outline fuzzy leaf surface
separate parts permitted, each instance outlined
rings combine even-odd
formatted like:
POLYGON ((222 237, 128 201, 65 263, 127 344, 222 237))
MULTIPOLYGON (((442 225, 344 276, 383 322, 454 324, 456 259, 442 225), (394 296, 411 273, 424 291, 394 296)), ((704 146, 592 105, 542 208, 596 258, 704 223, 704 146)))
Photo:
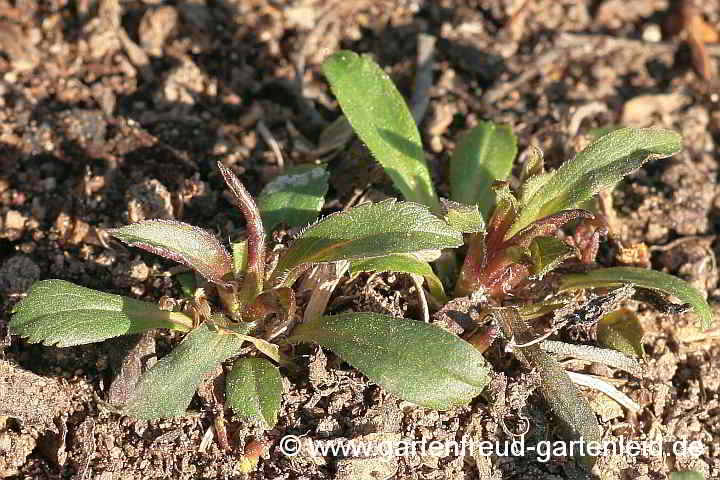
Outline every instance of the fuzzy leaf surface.
POLYGON ((276 423, 282 400, 283 389, 282 378, 278 368, 266 359, 256 357, 252 358, 241 358, 236 361, 226 379, 226 401, 236 414, 262 423, 268 428, 273 428, 276 423))
POLYGON ((575 254, 575 250, 563 241, 553 237, 538 236, 532 240, 529 248, 533 266, 533 275, 540 279, 546 274, 556 268, 565 260, 571 257, 575 254))
POLYGON ((442 283, 433 271, 429 264, 411 255, 403 255, 399 254, 354 261, 350 265, 350 274, 354 275, 361 272, 396 272, 421 275, 427 281, 430 292, 436 299, 446 302, 447 300, 442 283))
POLYGON ((455 405, 466 404, 481 392, 489 382, 489 369, 483 356, 468 343, 454 335, 431 324, 370 313, 347 313, 331 316, 324 316, 298 326, 288 340, 292 343, 313 342, 331 350, 385 389, 401 398, 427 408, 448 409, 455 405))
MULTIPOLYGON (((569 440, 602 441, 602 430, 599 425, 596 417, 587 400, 574 384, 562 366, 553 356, 542 350, 538 342, 524 347, 516 347, 521 357, 534 369, 539 371, 541 380, 540 389, 546 402, 558 420, 566 436, 569 440)), ((514 309, 507 308, 495 310, 494 314, 508 338, 514 338, 522 344, 529 343, 535 336, 528 324, 514 309)), ((595 461, 592 456, 580 457, 586 467, 591 468, 595 461)))
POLYGON ((644 331, 636 313, 628 309, 623 308, 607 314, 597 323, 597 339, 600 344, 608 347, 632 357, 644 358, 644 348, 642 342, 644 331))
POLYGON ((346 117, 355 131, 387 173, 396 187, 407 200, 425 205, 435 212, 439 212, 439 202, 431 180, 424 153, 419 132, 407 104, 387 74, 371 58, 348 51, 340 51, 327 58, 321 67, 346 117))
POLYGON ((329 173, 322 166, 298 166, 287 170, 267 184, 257 198, 257 204, 260 211, 265 229, 270 233, 282 224, 291 227, 303 226, 316 219, 324 203, 324 198, 328 188, 329 173))
POLYGON ((160 310, 156 304, 85 288, 63 280, 52 279, 36 282, 31 288, 27 297, 16 306, 9 327, 11 333, 28 339, 29 342, 64 347, 98 342, 122 335, 141 332, 156 328, 165 328, 187 331, 191 322, 190 318, 181 313, 160 310))
POLYGON ((172 260, 192 268, 210 281, 217 284, 226 285, 222 277, 232 271, 232 259, 227 251, 213 234, 203 229, 181 222, 169 220, 147 220, 114 229, 107 230, 110 234, 132 247, 137 247, 155 254, 172 260))
POLYGON ((450 162, 450 182, 452 199, 457 202, 469 205, 478 205, 486 218, 495 202, 495 195, 489 186, 496 180, 505 180, 510 173, 514 159, 517 153, 517 142, 510 126, 497 124, 489 121, 483 121, 463 135, 452 155, 450 162))
POLYGON ((698 317, 696 326, 703 330, 709 328, 713 322, 713 315, 710 307, 707 302, 697 290, 686 282, 670 274, 641 268, 629 267, 604 268, 581 274, 568 274, 563 277, 561 287, 564 290, 587 288, 595 288, 621 286, 627 284, 660 291, 666 294, 677 297, 680 301, 689 303, 698 317))
POLYGON ((396 202, 393 198, 377 203, 367 203, 344 212, 332 214, 305 230, 281 257, 273 274, 274 278, 278 278, 300 264, 307 264, 360 259, 402 253, 458 247, 463 243, 462 234, 432 214, 426 207, 410 202, 396 202))
POLYGON ((460 203, 441 199, 444 213, 444 220, 453 228, 463 233, 477 233, 485 231, 485 223, 484 218, 477 205, 467 205, 460 203))
POLYGON ((244 342, 243 338, 220 330, 206 322, 190 332, 172 352, 162 358, 141 376, 130 399, 123 409, 123 413, 135 418, 142 419, 171 418, 184 415, 198 386, 220 363, 238 352, 244 342))
POLYGON ((668 157, 682 150, 682 140, 679 134, 670 130, 654 129, 622 128, 608 133, 598 138, 572 159, 566 162, 547 179, 523 205, 519 215, 505 238, 510 237, 527 226, 535 220, 566 209, 576 208, 584 201, 603 190, 613 187, 624 177, 644 164, 648 160, 668 157))

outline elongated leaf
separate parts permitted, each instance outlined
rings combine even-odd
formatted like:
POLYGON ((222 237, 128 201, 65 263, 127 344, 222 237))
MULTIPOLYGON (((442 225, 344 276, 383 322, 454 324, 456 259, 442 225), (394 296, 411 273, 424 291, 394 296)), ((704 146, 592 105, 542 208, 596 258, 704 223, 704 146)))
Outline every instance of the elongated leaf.
POLYGON ((533 264, 533 275, 541 280, 543 276, 559 266, 563 261, 571 257, 575 254, 575 250, 570 246, 564 242, 554 237, 548 237, 540 236, 534 238, 530 245, 530 254, 533 264))
POLYGON ((172 352, 161 359, 140 378, 130 399, 123 409, 124 413, 137 419, 149 419, 175 417, 184 414, 197 388, 206 376, 214 370, 217 365, 238 352, 244 342, 243 338, 217 329, 209 323, 205 323, 190 332, 172 352))
POLYGON ((248 251, 247 250, 247 241, 242 241, 240 242, 236 242, 232 244, 233 272, 236 278, 241 278, 244 274, 247 268, 248 251))
POLYGON ((420 136, 407 104, 386 73, 370 58, 348 51, 340 51, 330 56, 323 64, 323 71, 345 115, 355 131, 390 177, 396 187, 406 199, 425 205, 435 212, 440 212, 438 199, 431 181, 423 150, 420 136))
POLYGON ((175 261, 192 268, 212 282, 225 285, 224 276, 232 271, 232 261, 230 255, 213 234, 205 230, 182 222, 167 220, 148 220, 107 231, 112 235, 131 246, 136 247, 175 261))
POLYGON ((265 229, 270 232, 282 224, 290 227, 303 226, 315 220, 324 203, 324 198, 328 188, 329 173, 321 166, 298 166, 288 170, 267 184, 257 199, 257 204, 260 211, 265 229))
POLYGON ((261 422, 268 428, 274 428, 282 400, 283 387, 281 375, 278 368, 266 359, 260 358, 243 358, 236 361, 226 380, 226 392, 227 402, 236 414, 261 422))
POLYGON ((29 342, 64 347, 92 343, 127 334, 137 333, 156 328, 165 328, 187 331, 192 323, 190 318, 181 313, 160 310, 156 304, 85 288, 66 281, 53 279, 36 282, 31 288, 27 297, 15 307, 14 314, 9 326, 11 333, 27 338, 29 342))
POLYGON ((297 327, 289 339, 291 343, 314 342, 333 351, 360 371, 398 397, 428 408, 447 409, 455 405, 466 404, 483 390, 489 380, 489 369, 482 355, 468 343, 434 325, 405 319, 398 319, 373 313, 349 313, 321 317, 297 327))
POLYGON ((273 278, 279 278, 295 267, 302 264, 351 260, 424 250, 458 247, 463 243, 462 234, 448 226, 445 222, 431 214, 427 208, 411 202, 400 202, 390 199, 375 204, 369 203, 361 205, 345 212, 336 213, 329 216, 305 230, 282 256, 273 274, 273 278))
POLYGON ((606 134, 598 138, 572 159, 564 163, 523 205, 520 213, 506 237, 510 237, 537 219, 567 209, 574 208, 600 191, 613 187, 625 176, 638 168, 648 160, 668 157, 682 150, 682 140, 679 134, 669 130, 653 129, 621 128, 606 134))
POLYGON ((644 355, 644 348, 642 342, 644 331, 636 313, 628 309, 623 308, 607 314, 598 322, 597 329, 597 339, 599 343, 629 356, 642 358, 644 355))
POLYGON ((430 292, 435 298, 443 302, 447 300, 442 283, 438 277, 437 277, 428 263, 422 261, 411 255, 401 255, 401 254, 354 261, 350 263, 350 274, 354 275, 360 272, 395 272, 422 275, 427 282, 430 292))
MULTIPOLYGON (((539 342, 523 347, 517 347, 520 356, 524 358, 531 367, 539 371, 541 378, 540 389, 547 404, 558 419, 561 426, 570 440, 581 440, 587 444, 591 442, 600 442, 602 438, 602 431, 588 401, 576 387, 558 361, 549 354, 541 349, 539 342)), ((493 315, 499 322, 507 337, 512 339, 521 344, 530 344, 534 339, 534 335, 526 322, 513 308, 496 309, 493 315)), ((581 457, 586 467, 591 468, 595 461, 594 457, 581 457)))
POLYGON ((514 159, 517 153, 517 145, 516 138, 509 126, 496 124, 489 121, 484 121, 463 135, 452 155, 450 162, 450 182, 452 199, 457 202, 470 205, 478 205, 486 218, 495 202, 495 195, 490 187, 493 181, 506 179, 510 173, 514 159))
POLYGON ((479 210, 477 205, 467 205, 442 199, 441 200, 443 207, 445 221, 453 228, 463 233, 476 233, 485 231, 485 222, 482 214, 479 210))
POLYGON ((672 472, 670 475, 670 480, 705 480, 704 476, 701 472, 693 471, 684 471, 680 472, 672 472))
POLYGON ((660 291, 676 297, 681 301, 689 303, 698 317, 697 328, 706 329, 712 325, 714 319, 710 307, 700 293, 688 283, 674 276, 661 272, 641 268, 629 267, 613 267, 595 270, 584 274, 569 274, 564 276, 561 285, 562 290, 589 288, 594 288, 620 286, 626 284, 634 285, 660 291))

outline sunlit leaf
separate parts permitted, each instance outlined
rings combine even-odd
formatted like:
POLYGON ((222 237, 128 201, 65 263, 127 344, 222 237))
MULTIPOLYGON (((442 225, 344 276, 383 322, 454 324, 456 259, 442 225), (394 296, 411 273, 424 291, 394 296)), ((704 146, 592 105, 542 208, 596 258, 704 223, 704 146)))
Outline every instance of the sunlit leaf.
POLYGON ((442 199, 441 200, 443 207, 444 217, 445 221, 453 228, 463 233, 476 233, 485 231, 485 222, 482 214, 477 205, 467 205, 442 199))
POLYGON ((282 399, 283 388, 281 375, 277 367, 264 358, 243 358, 236 361, 226 379, 226 396, 227 404, 232 408, 236 415, 242 416, 262 423, 268 428, 273 428, 276 423, 282 399))
POLYGON ((542 279, 544 275, 556 268, 565 260, 571 257, 575 254, 575 250, 563 241, 553 237, 538 236, 533 239, 530 245, 530 255, 533 264, 533 268, 532 272, 535 277, 542 279))
POLYGON ((130 399, 123 409, 123 413, 135 418, 142 419, 168 418, 184 415, 198 386, 215 368, 218 364, 237 353, 244 342, 244 338, 219 330, 211 323, 205 323, 190 332, 172 352, 161 359, 141 376, 130 399))
POLYGON ((347 313, 331 316, 324 316, 296 327, 289 339, 290 343, 313 342, 331 350, 390 392, 405 400, 428 408, 447 409, 455 405, 466 404, 481 392, 489 381, 489 369, 482 355, 468 343, 452 334, 434 325, 406 319, 399 319, 372 313, 347 313))
POLYGON ((508 238, 527 226, 535 220, 565 209, 576 208, 582 202, 603 190, 613 187, 624 177, 641 166, 648 160, 668 157, 682 150, 682 140, 679 134, 669 130, 653 129, 621 128, 608 133, 598 138, 572 159, 564 163, 523 205, 520 213, 506 236, 508 238))
POLYGON ((226 283, 223 277, 232 271, 232 261, 230 255, 213 234, 200 228, 181 222, 169 220, 147 220, 107 231, 109 233, 130 246, 136 247, 175 261, 192 268, 212 282, 224 285, 226 283))
POLYGON ((264 227, 269 233, 282 225, 289 227, 303 226, 316 219, 324 203, 324 198, 328 188, 329 173, 321 166, 297 166, 287 170, 266 185, 257 199, 257 204, 262 217, 264 227))
MULTIPOLYGON (((559 425, 564 431, 569 440, 577 441, 581 439, 586 445, 590 442, 600 442, 602 438, 602 431, 588 401, 573 383, 563 368, 554 357, 541 349, 539 343, 531 343, 535 338, 533 331, 525 320, 512 308, 495 309, 493 314, 508 338, 513 338, 516 343, 529 345, 515 347, 519 355, 526 360, 530 367, 538 370, 541 380, 540 389, 546 402, 559 421, 559 425)), ((588 456, 580 458, 587 467, 591 467, 596 459, 588 456)))
POLYGON ((247 254, 248 256, 247 247, 247 241, 243 241, 239 242, 236 242, 231 245, 232 249, 233 268, 233 272, 236 278, 241 278, 244 274, 247 268, 247 254))
POLYGON ((406 199, 425 205, 435 212, 440 212, 438 199, 432 184, 425 158, 418 129, 407 105, 389 77, 376 63, 366 56, 361 56, 349 51, 340 51, 327 58, 323 64, 322 69, 345 115, 355 131, 387 173, 396 187, 406 199))
POLYGON ((684 471, 680 472, 672 472, 670 475, 670 480, 705 480, 704 476, 701 472, 693 471, 684 471))
POLYGON ((604 316, 597 324, 597 340, 601 344, 632 357, 644 357, 644 348, 642 342, 644 332, 637 315, 633 311, 623 308, 610 313, 604 316))
POLYGON ((697 327, 701 329, 708 329, 713 323, 712 312, 707 302, 697 290, 686 282, 674 276, 661 272, 641 268, 629 267, 614 267, 600 269, 581 274, 568 274, 563 277, 561 288, 565 290, 572 289, 613 287, 628 284, 655 290, 677 297, 680 301, 689 303, 693 307, 694 313, 698 315, 697 327))
POLYGON ((443 302, 447 301, 443 286, 439 278, 437 277, 428 263, 422 261, 411 255, 405 255, 400 254, 353 261, 350 265, 350 270, 351 276, 360 272, 395 272, 421 275, 427 281, 430 292, 435 298, 443 302))
POLYGON ((307 229, 297 238, 288 250, 283 253, 273 274, 273 279, 281 278, 297 265, 344 260, 350 260, 426 250, 457 247, 463 243, 462 234, 448 226, 445 222, 434 216, 426 207, 410 202, 400 202, 391 199, 376 203, 367 203, 346 211, 330 215, 307 229))
POLYGON ((66 281, 53 279, 36 282, 31 288, 27 297, 16 306, 9 326, 10 333, 27 338, 29 342, 64 347, 92 343, 127 334, 137 333, 156 328, 165 328, 187 331, 192 323, 190 318, 181 313, 160 310, 156 304, 98 291, 79 286, 66 281))
POLYGON ((450 162, 450 176, 451 196, 454 201, 470 205, 478 205, 486 218, 495 202, 495 196, 490 186, 494 180, 505 180, 510 173, 517 150, 516 138, 509 125, 501 125, 488 121, 483 121, 462 136, 453 153, 450 162))

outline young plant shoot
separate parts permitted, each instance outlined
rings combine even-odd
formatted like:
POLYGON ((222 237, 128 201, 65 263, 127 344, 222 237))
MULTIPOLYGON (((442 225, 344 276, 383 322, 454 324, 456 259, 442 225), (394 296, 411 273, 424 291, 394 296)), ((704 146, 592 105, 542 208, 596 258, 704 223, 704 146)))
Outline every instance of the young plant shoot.
MULTIPOLYGON (((313 265, 342 261, 364 262, 376 258, 401 258, 421 265, 419 253, 461 246, 462 234, 420 204, 391 200, 360 205, 345 212, 332 214, 304 229, 276 259, 269 259, 264 225, 299 225, 317 218, 327 189, 327 174, 322 167, 292 169, 266 186, 256 203, 232 171, 219 162, 218 167, 246 223, 246 238, 232 245, 232 255, 211 232, 179 221, 147 220, 108 231, 122 242, 183 264, 206 279, 210 287, 196 293, 183 309, 175 308, 96 291, 61 280, 44 280, 33 285, 26 298, 15 307, 10 332, 36 342, 62 347, 98 342, 119 336, 163 327, 188 334, 174 349, 143 374, 127 404, 120 406, 121 412, 140 419, 183 416, 200 382, 226 359, 235 358, 226 381, 226 401, 236 413, 272 428, 276 423, 282 397, 279 347, 273 341, 293 324, 296 312, 294 282, 313 265), (249 355, 237 357, 247 342, 255 347, 249 355)), ((443 408, 468 402, 486 386, 488 370, 482 355, 465 341, 437 327, 407 319, 393 320, 373 314, 354 313, 318 318, 295 329, 292 342, 315 342, 328 346, 376 382, 405 399, 428 407, 443 408)), ((425 275, 433 276, 426 263, 425 275)))
MULTIPOLYGON (((642 352, 641 331, 634 315, 616 315, 617 303, 607 299, 632 297, 677 313, 691 307, 698 318, 697 327, 706 329, 714 320, 705 299, 687 283, 670 275, 646 269, 623 267, 600 268, 594 264, 600 241, 608 232, 602 215, 584 209, 585 203, 601 191, 613 189, 619 181, 648 161, 672 156, 682 149, 680 135, 669 130, 622 128, 605 133, 555 171, 545 171, 542 152, 533 148, 520 176, 520 185, 513 190, 507 180, 517 152, 516 139, 509 127, 484 121, 463 135, 450 159, 450 201, 439 201, 431 182, 418 131, 406 103, 386 73, 368 57, 343 50, 328 57, 322 68, 347 120, 404 197, 421 203, 465 235, 466 253, 453 289, 456 297, 470 296, 489 323, 469 341, 484 351, 501 331, 509 345, 530 368, 539 369, 542 379, 540 388, 549 406, 571 438, 600 439, 601 430, 587 401, 555 358, 541 347, 543 339, 575 320, 598 325, 598 341, 627 353, 642 352), (586 273, 561 274, 559 290, 610 289, 608 296, 592 296, 579 312, 563 315, 563 309, 571 308, 567 295, 559 295, 540 304, 522 303, 521 290, 570 262, 584 264, 586 273), (544 335, 542 331, 543 317, 556 318, 555 328, 544 335), (560 236, 562 228, 574 225, 573 235, 560 236), (675 296, 686 305, 671 304, 665 296, 675 296), (514 306, 504 306, 512 297, 514 306)), ((381 258, 353 263, 350 270, 375 269, 414 272, 396 260, 381 258)), ((441 290, 428 282, 432 293, 441 290)), ((319 342, 333 349, 331 342, 319 342)))

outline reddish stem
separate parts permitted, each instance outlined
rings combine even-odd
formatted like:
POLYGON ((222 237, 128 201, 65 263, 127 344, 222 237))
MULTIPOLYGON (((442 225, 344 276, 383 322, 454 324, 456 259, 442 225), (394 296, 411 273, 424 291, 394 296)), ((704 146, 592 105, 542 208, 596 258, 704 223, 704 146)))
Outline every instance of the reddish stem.
POLYGON ((247 266, 245 279, 241 292, 241 303, 247 304, 254 300, 262 290, 264 281, 265 259, 265 234, 260 213, 256 204, 242 183, 234 173, 219 161, 218 166, 228 187, 232 194, 246 221, 247 237, 247 266))

